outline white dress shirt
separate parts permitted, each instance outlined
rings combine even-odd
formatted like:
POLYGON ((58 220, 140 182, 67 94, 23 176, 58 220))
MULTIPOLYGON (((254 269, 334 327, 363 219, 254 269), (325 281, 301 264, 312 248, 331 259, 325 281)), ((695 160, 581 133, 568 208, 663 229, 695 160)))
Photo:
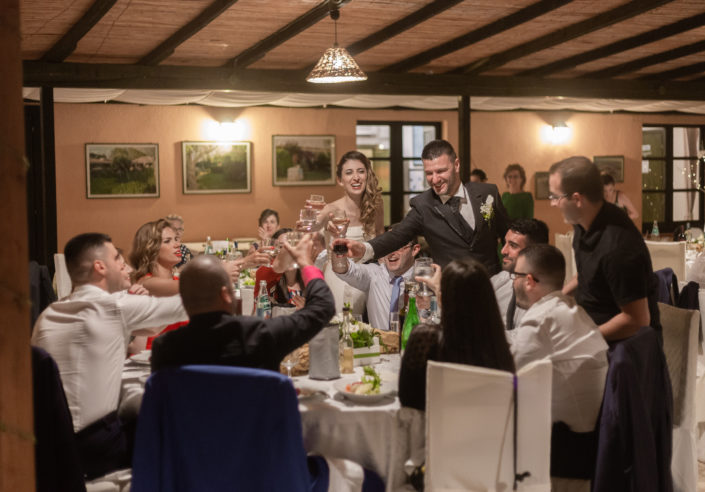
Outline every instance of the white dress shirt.
MULTIPOLYGON (((367 292, 367 310, 370 323, 373 328, 384 330, 389 330, 389 318, 394 276, 387 268, 386 264, 372 263, 368 264, 356 263, 348 259, 348 270, 345 274, 335 273, 339 278, 353 287, 367 292)), ((413 266, 401 275, 404 279, 400 285, 400 299, 403 299, 404 287, 404 282, 410 278, 413 273, 413 266)))
POLYGON ((32 344, 44 349, 52 356, 57 363, 71 413, 75 433, 118 408, 122 372, 129 337, 132 331, 166 325, 188 319, 178 295, 164 298, 129 294, 125 291, 112 294, 94 285, 83 285, 76 288, 70 296, 53 303, 44 310, 36 322, 32 337, 32 344))
POLYGON ((518 369, 535 360, 551 359, 553 366, 552 421, 563 421, 575 432, 593 431, 602 401, 608 365, 607 354, 607 345, 598 328, 584 309, 577 305, 573 298, 564 295, 559 291, 554 291, 533 304, 526 312, 520 324, 516 329, 517 333, 511 348, 518 369))

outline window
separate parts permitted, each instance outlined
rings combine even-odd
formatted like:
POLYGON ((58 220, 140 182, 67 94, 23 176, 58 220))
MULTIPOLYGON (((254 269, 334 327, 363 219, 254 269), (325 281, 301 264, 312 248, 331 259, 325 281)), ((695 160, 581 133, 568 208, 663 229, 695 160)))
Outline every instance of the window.
POLYGON ((659 125, 661 126, 643 126, 642 157, 642 205, 644 230, 649 230, 654 220, 658 221, 660 231, 671 232, 681 225, 691 222, 701 222, 703 215, 703 201, 700 193, 703 189, 703 165, 705 161, 705 134, 704 127, 659 125))
POLYGON ((384 207, 384 226, 400 221, 409 210, 409 200, 427 188, 421 157, 422 150, 427 143, 440 137, 441 123, 429 122, 372 122, 360 121, 356 127, 356 148, 370 159, 381 188, 384 207))

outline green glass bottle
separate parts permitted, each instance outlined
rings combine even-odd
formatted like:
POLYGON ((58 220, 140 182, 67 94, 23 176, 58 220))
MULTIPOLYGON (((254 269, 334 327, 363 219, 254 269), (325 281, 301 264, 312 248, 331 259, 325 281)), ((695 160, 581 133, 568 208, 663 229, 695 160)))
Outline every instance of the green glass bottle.
POLYGON ((415 293, 412 291, 409 295, 409 301, 408 310, 405 317, 401 337, 401 350, 404 351, 413 328, 419 323, 419 319, 417 310, 415 293))

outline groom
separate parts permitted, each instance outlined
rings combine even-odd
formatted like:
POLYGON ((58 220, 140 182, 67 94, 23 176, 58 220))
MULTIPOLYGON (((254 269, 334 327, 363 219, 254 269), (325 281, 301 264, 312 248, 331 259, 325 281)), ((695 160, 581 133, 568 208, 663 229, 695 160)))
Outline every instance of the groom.
POLYGON ((431 248, 433 260, 442 267, 454 259, 472 257, 484 264, 490 275, 500 271, 497 245, 499 239, 505 236, 508 226, 508 219, 496 185, 478 182, 461 183, 459 170, 460 164, 452 145, 447 141, 438 139, 430 142, 424 148, 422 154, 425 175, 430 188, 410 201, 410 210, 404 219, 391 230, 365 243, 339 238, 336 243, 347 243, 350 257, 366 260, 382 257, 410 242, 416 236, 423 235, 431 248))

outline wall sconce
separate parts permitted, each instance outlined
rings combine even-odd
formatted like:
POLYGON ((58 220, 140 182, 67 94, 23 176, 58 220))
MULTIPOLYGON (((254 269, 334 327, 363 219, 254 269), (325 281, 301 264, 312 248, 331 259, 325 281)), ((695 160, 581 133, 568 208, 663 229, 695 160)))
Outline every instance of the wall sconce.
POLYGON ((548 125, 544 125, 541 129, 541 137, 544 142, 556 145, 562 145, 568 142, 572 137, 572 129, 563 122, 558 122, 552 126, 548 125))
POLYGON ((248 120, 243 118, 239 118, 234 121, 227 121, 219 122, 211 120, 207 120, 204 124, 204 134, 206 140, 225 141, 242 141, 249 140, 251 136, 251 128, 248 120))

